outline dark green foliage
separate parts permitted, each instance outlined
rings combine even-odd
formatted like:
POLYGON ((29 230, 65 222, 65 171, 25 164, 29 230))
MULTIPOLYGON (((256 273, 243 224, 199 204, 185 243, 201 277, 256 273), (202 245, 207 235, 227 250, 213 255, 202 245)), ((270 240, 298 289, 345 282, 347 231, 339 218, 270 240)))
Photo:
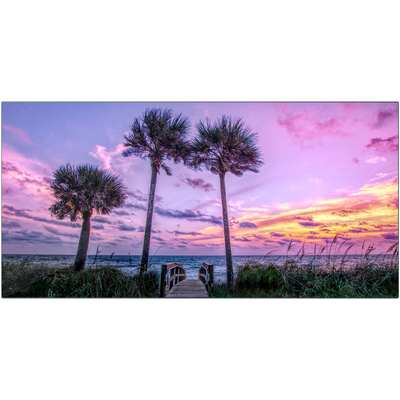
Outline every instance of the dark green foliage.
POLYGON ((54 271, 51 267, 36 265, 38 266, 32 267, 31 264, 32 258, 27 257, 19 263, 5 262, 2 263, 2 297, 8 297, 23 289, 33 283, 47 276, 54 271))
POLYGON ((236 297, 278 297, 301 298, 305 297, 320 298, 351 298, 355 297, 364 298, 389 297, 398 298, 398 266, 389 264, 379 267, 374 267, 362 265, 350 270, 304 267, 299 267, 293 263, 281 266, 258 263, 249 263, 243 266, 239 267, 235 281, 235 289, 234 293, 236 297))
POLYGON ((217 298, 223 298, 232 297, 231 293, 229 291, 226 283, 215 283, 210 297, 217 298))
POLYGON ((155 271, 148 271, 141 275, 127 276, 114 267, 109 266, 103 267, 88 268, 76 273, 72 268, 61 268, 29 265, 29 263, 23 264, 3 263, 3 297, 52 298, 112 298, 155 297, 157 293, 159 277, 155 271))
POLYGON ((189 166, 197 170, 204 168, 218 175, 230 172, 237 176, 242 176, 244 172, 248 171, 259 172, 257 168, 263 164, 259 150, 257 146, 257 134, 252 132, 250 127, 245 125, 241 119, 224 115, 213 124, 208 119, 204 122, 200 121, 196 126, 199 135, 192 141, 192 152, 190 158, 189 166))
POLYGON ((249 289, 257 287, 259 289, 268 289, 274 291, 277 287, 277 277, 278 273, 276 268, 273 266, 269 266, 265 268, 256 268, 246 265, 239 270, 239 277, 236 281, 236 285, 235 287, 237 292, 245 291, 249 289))
POLYGON ((48 209, 52 215, 61 220, 69 215, 71 221, 75 222, 78 214, 83 220, 78 248, 74 266, 75 271, 79 271, 83 269, 85 264, 89 242, 90 232, 90 219, 94 210, 100 214, 107 215, 115 208, 122 206, 127 196, 126 189, 123 185, 118 176, 112 173, 87 164, 84 165, 72 166, 69 164, 58 168, 54 173, 54 179, 50 185, 57 202, 48 209))
POLYGON ((83 165, 73 166, 69 164, 59 167, 53 174, 54 178, 50 186, 53 191, 53 195, 58 201, 48 209, 56 219, 61 220, 68 216, 72 222, 76 221, 77 215, 91 215, 94 209, 98 214, 108 215, 113 209, 122 206, 127 196, 126 190, 118 176, 110 172, 100 169, 96 166, 88 165, 83 165))
POLYGON ((147 109, 140 118, 135 118, 134 122, 131 127, 131 134, 124 136, 126 141, 124 145, 127 149, 123 152, 123 156, 135 155, 144 158, 148 158, 152 166, 156 168, 158 174, 161 167, 168 176, 172 174, 171 169, 165 164, 165 160, 171 160, 177 163, 185 160, 190 150, 189 143, 184 139, 187 133, 190 125, 188 119, 179 114, 174 118, 170 109, 147 109))

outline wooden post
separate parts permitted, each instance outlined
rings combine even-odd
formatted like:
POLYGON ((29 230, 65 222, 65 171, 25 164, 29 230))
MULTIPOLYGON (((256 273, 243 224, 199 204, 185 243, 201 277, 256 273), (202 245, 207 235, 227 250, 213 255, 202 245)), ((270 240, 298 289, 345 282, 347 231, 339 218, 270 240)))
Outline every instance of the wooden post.
POLYGON ((165 264, 163 265, 162 266, 161 272, 160 285, 160 297, 165 297, 165 284, 167 269, 167 265, 165 264))
POLYGON ((210 283, 210 291, 212 292, 214 284, 214 266, 210 264, 209 267, 210 283))

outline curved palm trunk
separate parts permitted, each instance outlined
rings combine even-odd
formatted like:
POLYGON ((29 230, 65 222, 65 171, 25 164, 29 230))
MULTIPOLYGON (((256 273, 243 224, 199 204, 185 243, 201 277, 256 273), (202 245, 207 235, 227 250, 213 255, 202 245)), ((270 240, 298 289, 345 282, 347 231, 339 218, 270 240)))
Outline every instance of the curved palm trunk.
POLYGON ((227 285, 230 292, 233 292, 233 287, 234 279, 232 257, 230 240, 229 225, 229 221, 228 216, 226 195, 225 182, 225 173, 220 173, 220 184, 222 205, 223 215, 224 231, 225 245, 226 253, 227 275, 227 285))
POLYGON ((157 168, 154 166, 152 166, 152 171, 150 188, 149 195, 147 214, 146 222, 144 239, 142 256, 141 263, 141 272, 144 272, 147 268, 148 264, 150 241, 151 231, 152 219, 154 204, 155 192, 157 177, 157 168))
POLYGON ((78 248, 75 260, 74 267, 74 271, 77 272, 83 270, 86 262, 87 253, 89 241, 90 231, 90 219, 91 215, 83 215, 83 221, 81 231, 78 248))

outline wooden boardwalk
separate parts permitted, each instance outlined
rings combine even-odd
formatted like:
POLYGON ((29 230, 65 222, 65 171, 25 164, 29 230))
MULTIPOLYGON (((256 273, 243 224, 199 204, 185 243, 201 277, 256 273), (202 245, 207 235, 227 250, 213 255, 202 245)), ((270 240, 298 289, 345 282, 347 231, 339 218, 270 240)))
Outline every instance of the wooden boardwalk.
POLYGON ((184 267, 174 261, 173 263, 163 264, 161 269, 160 284, 160 297, 179 298, 209 298, 212 291, 214 280, 214 265, 204 262, 199 269, 198 275, 199 279, 186 279, 186 272, 184 267))
POLYGON ((168 298, 208 298, 209 295, 204 284, 198 279, 186 279, 173 286, 166 296, 168 298))

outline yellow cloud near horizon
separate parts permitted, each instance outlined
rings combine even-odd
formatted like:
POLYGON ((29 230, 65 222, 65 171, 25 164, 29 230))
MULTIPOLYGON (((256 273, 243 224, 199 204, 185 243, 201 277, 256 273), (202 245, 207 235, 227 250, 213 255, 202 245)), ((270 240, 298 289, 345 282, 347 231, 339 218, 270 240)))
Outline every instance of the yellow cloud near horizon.
POLYGON ((312 205, 308 202, 302 208, 301 204, 296 204, 294 209, 292 205, 285 203, 284 211, 278 212, 273 215, 263 216, 259 208, 253 213, 249 209, 241 208, 245 212, 241 217, 236 218, 236 222, 251 222, 257 225, 257 228, 231 228, 232 234, 238 234, 249 237, 254 234, 266 237, 271 237, 271 232, 276 232, 301 240, 310 236, 310 231, 316 233, 311 235, 317 240, 336 233, 354 238, 370 236, 375 237, 398 229, 398 182, 396 178, 379 183, 366 185, 345 197, 328 199, 317 199, 312 205))

